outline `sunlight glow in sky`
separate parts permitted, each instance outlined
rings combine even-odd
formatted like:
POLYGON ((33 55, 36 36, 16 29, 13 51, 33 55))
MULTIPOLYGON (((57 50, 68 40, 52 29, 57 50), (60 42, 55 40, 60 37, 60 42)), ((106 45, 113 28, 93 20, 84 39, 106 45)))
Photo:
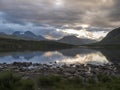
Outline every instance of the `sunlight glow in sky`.
POLYGON ((84 29, 82 30, 77 30, 71 29, 67 29, 65 30, 61 30, 61 31, 70 35, 74 35, 73 34, 77 36, 79 38, 85 38, 98 40, 102 37, 104 37, 108 34, 103 32, 104 31, 98 32, 90 32, 84 29))
POLYGON ((64 3, 63 4, 63 0, 55 0, 55 2, 54 2, 57 7, 62 7, 64 3))

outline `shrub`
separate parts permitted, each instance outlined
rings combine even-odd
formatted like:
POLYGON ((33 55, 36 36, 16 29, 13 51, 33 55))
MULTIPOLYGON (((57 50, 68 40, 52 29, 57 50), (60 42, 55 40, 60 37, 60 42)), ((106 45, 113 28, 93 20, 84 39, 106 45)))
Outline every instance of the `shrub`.
POLYGON ((93 77, 89 77, 86 79, 77 78, 75 77, 71 78, 67 78, 56 76, 58 77, 54 76, 50 76, 46 77, 45 76, 39 77, 38 82, 38 86, 41 88, 48 88, 49 86, 49 90, 89 90, 87 89, 92 90, 120 90, 120 84, 119 86, 120 81, 120 77, 111 76, 103 75, 99 75, 95 78, 98 78, 97 82, 96 79, 93 77))
POLYGON ((0 72, 0 90, 34 90, 34 84, 32 80, 27 79, 23 80, 21 76, 15 74, 9 71, 2 71, 4 72, 0 72))
POLYGON ((43 76, 40 76, 38 79, 38 86, 41 87, 51 87, 60 82, 61 81, 61 77, 57 76, 45 76, 47 77, 43 76))
POLYGON ((4 89, 7 90, 7 89, 11 90, 15 87, 13 86, 17 86, 19 83, 19 81, 21 77, 16 75, 12 74, 12 72, 8 71, 2 71, 4 72, 0 72, 0 90, 4 89))
POLYGON ((21 89, 22 90, 34 90, 34 82, 32 80, 28 79, 24 80, 22 80, 20 81, 22 85, 20 86, 22 86, 21 89))

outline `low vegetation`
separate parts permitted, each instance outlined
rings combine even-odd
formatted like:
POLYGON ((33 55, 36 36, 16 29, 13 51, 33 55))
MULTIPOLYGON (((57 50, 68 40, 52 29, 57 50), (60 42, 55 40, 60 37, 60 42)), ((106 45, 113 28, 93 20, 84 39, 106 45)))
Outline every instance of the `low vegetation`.
POLYGON ((41 87, 44 88, 49 88, 51 90, 120 90, 120 77, 110 76, 102 75, 97 76, 96 78, 92 78, 92 77, 87 79, 77 78, 76 77, 72 78, 64 78, 56 76, 40 77, 38 80, 38 85, 41 89, 41 87))
POLYGON ((23 81, 22 77, 16 74, 11 73, 13 72, 7 71, 2 71, 4 72, 0 72, 0 90, 34 90, 34 85, 33 81, 29 79, 24 79, 23 81))
POLYGON ((34 78, 30 79, 27 79, 23 78, 20 76, 9 71, 4 71, 0 72, 0 90, 120 90, 120 78, 118 75, 117 77, 115 76, 99 75, 95 77, 83 78, 85 79, 76 77, 70 78, 65 78, 61 76, 39 76, 38 78, 32 79, 34 78))

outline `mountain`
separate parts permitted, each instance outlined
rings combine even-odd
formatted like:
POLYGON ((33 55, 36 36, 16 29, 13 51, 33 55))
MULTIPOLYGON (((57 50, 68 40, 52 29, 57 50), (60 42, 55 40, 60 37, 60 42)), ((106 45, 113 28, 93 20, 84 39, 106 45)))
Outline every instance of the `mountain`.
POLYGON ((5 34, 7 33, 0 32, 0 38, 13 39, 19 39, 17 40, 22 39, 24 38, 17 37, 13 35, 5 34))
POLYGON ((3 32, 0 32, 0 35, 7 35, 3 32))
POLYGON ((70 44, 76 45, 80 45, 85 44, 97 42, 95 40, 85 39, 75 37, 77 36, 72 35, 70 36, 66 36, 59 40, 57 41, 60 42, 70 44))
POLYGON ((106 44, 120 44, 120 27, 118 28, 117 28, 108 33, 107 36, 99 43, 106 44))
POLYGON ((40 36, 38 36, 33 33, 29 31, 23 32, 25 33, 18 31, 15 32, 11 35, 23 38, 26 40, 45 40, 45 38, 39 35, 40 36))

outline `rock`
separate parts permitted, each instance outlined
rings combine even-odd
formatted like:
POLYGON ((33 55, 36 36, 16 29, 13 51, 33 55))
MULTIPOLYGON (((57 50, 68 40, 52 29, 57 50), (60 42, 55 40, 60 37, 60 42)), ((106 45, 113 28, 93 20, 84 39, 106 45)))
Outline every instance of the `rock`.
POLYGON ((3 63, 5 64, 0 64, 0 71, 6 70, 10 70, 14 71, 18 73, 24 73, 26 76, 31 75, 29 76, 34 75, 59 75, 67 77, 81 77, 86 78, 91 77, 95 76, 93 77, 98 76, 96 75, 103 73, 101 74, 111 75, 115 75, 117 74, 115 73, 120 74, 120 72, 118 68, 119 67, 120 67, 117 63, 117 65, 110 64, 112 65, 101 66, 89 65, 83 66, 85 65, 77 65, 73 64, 69 65, 65 65, 59 66, 55 64, 55 65, 40 64, 36 63, 37 64, 33 64, 30 62, 21 62, 23 63, 17 62, 12 63, 14 64, 9 64, 3 63), (33 68, 30 68, 31 67, 33 68))

